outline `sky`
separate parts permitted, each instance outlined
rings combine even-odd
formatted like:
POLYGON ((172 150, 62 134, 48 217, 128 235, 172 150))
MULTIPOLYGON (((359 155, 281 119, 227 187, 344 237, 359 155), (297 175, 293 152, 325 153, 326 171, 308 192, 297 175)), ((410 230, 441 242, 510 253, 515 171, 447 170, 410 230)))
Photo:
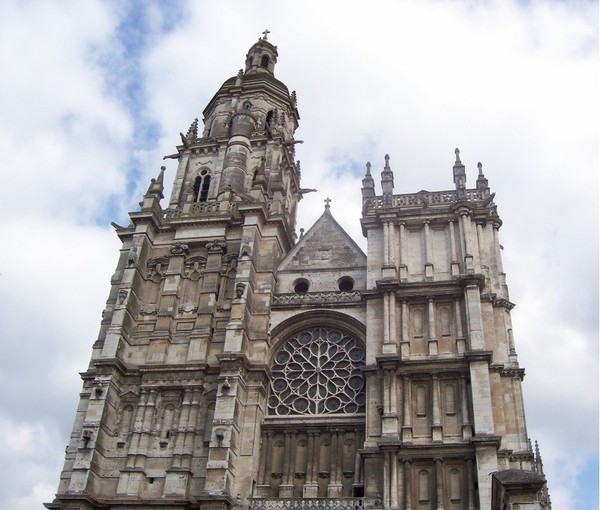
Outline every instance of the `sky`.
POLYGON ((302 166, 302 187, 319 189, 301 200, 297 225, 307 230, 323 211, 323 199, 331 197, 331 213, 364 250, 365 242, 360 230, 360 188, 366 162, 370 160, 377 185, 385 154, 389 154, 397 193, 451 189, 455 146, 467 168, 467 186, 474 186, 480 161, 504 222, 500 234, 511 300, 517 305, 512 314, 516 348, 526 375, 523 385, 529 437, 539 442, 554 509, 598 510, 598 484, 598 3, 593 1, 348 1, 187 1, 3 0, 0 6, 0 176, 4 191, 0 204, 0 340, 3 354, 0 358, 0 507, 15 510, 35 509, 54 498, 81 387, 79 373, 86 370, 121 245, 109 223, 125 224, 162 164, 166 164, 167 197, 177 161, 162 159, 175 145, 223 82, 243 67, 246 52, 267 27, 280 55, 274 74, 297 94, 301 121, 295 137, 305 142, 295 147, 302 166))

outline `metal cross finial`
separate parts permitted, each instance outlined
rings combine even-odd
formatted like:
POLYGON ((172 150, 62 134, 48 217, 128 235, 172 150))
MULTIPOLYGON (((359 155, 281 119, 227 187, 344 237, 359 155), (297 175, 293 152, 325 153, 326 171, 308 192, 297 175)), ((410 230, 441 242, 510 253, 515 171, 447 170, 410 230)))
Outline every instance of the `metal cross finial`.
POLYGON ((326 205, 325 206, 326 209, 329 209, 330 207, 330 205, 329 205, 332 200, 328 197, 324 200, 324 201, 326 205))
POLYGON ((262 32, 263 36, 263 40, 267 41, 267 35, 271 32, 267 29, 264 29, 266 30, 262 32))

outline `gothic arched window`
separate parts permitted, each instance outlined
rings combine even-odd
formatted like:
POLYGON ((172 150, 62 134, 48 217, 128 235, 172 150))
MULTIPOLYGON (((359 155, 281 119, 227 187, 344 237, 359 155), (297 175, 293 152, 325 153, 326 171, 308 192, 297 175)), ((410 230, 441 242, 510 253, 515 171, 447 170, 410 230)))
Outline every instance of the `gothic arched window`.
POLYGON ((211 178, 210 174, 204 168, 196 178, 194 182, 194 202, 206 202, 208 198, 208 194, 211 178))
POLYGON ((275 354, 271 370, 272 375, 270 396, 268 402, 269 414, 282 415, 291 415, 350 414, 364 412, 365 405, 364 379, 360 369, 365 363, 365 350, 355 339, 337 329, 321 327, 301 331, 287 340, 275 354))

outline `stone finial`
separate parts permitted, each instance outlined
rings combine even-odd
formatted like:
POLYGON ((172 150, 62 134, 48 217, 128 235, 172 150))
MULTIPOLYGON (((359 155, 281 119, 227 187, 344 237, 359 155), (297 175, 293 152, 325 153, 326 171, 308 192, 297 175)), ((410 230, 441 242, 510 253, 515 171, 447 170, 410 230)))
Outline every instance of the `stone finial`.
POLYGON ((481 189, 488 188, 489 186, 488 179, 485 178, 482 167, 482 163, 478 161, 477 165, 478 169, 478 177, 476 183, 476 187, 477 189, 481 189))
POLYGON ((466 186, 466 176, 465 167, 462 163, 460 159, 460 151, 457 147, 454 152, 456 157, 455 162, 453 168, 453 180, 455 184, 455 187, 460 198, 463 197, 466 186))
POLYGON ((362 190, 361 190, 363 198, 371 198, 375 196, 374 185, 374 181, 371 174, 371 163, 367 161, 366 166, 366 172, 364 177, 362 180, 362 190))
POLYGON ((332 200, 328 197, 325 200, 324 198, 325 205, 325 209, 328 210, 330 209, 330 204, 332 200))
POLYGON ((542 458, 541 457, 539 446, 537 441, 535 441, 535 470, 541 474, 544 474, 542 458))
POLYGON ((296 105, 297 107, 297 94, 295 90, 291 92, 291 100, 295 107, 296 105))
POLYGON ((268 29, 265 29, 262 33, 263 35, 262 40, 267 41, 268 39, 268 37, 267 37, 270 32, 268 29))
POLYGON ((381 174, 381 182, 382 190, 384 197, 388 197, 387 200, 390 201, 394 186, 394 178, 393 173, 390 167, 390 156, 386 153, 384 157, 385 161, 384 168, 381 174))
POLYGON ((191 124, 187 132, 186 137, 189 140, 194 142, 198 135, 198 118, 195 118, 191 124))

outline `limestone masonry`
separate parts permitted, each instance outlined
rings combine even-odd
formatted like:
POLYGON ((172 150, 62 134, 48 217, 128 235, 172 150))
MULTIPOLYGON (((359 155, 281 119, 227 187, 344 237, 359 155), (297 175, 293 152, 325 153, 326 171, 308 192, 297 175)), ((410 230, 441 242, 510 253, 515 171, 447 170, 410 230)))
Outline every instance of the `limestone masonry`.
POLYGON ((366 255, 336 222, 329 207, 305 234, 296 237, 296 210, 301 197, 312 190, 301 188, 294 136, 299 120, 296 95, 273 75, 279 53, 264 34, 248 51, 244 70, 224 82, 203 112, 203 130, 195 119, 171 158, 179 160, 169 204, 162 208, 164 167, 148 189, 127 227, 113 225, 123 244, 89 367, 82 375, 83 388, 55 500, 45 508, 71 510, 139 510, 154 509, 351 510, 360 509, 437 510, 550 509, 539 451, 534 451, 527 435, 521 384, 525 372, 518 364, 511 323, 511 309, 498 238, 501 221, 481 166, 474 188, 466 188, 466 170, 456 149, 452 190, 394 195, 394 177, 386 155, 378 196, 369 163, 363 180, 361 225, 368 247, 366 255))

